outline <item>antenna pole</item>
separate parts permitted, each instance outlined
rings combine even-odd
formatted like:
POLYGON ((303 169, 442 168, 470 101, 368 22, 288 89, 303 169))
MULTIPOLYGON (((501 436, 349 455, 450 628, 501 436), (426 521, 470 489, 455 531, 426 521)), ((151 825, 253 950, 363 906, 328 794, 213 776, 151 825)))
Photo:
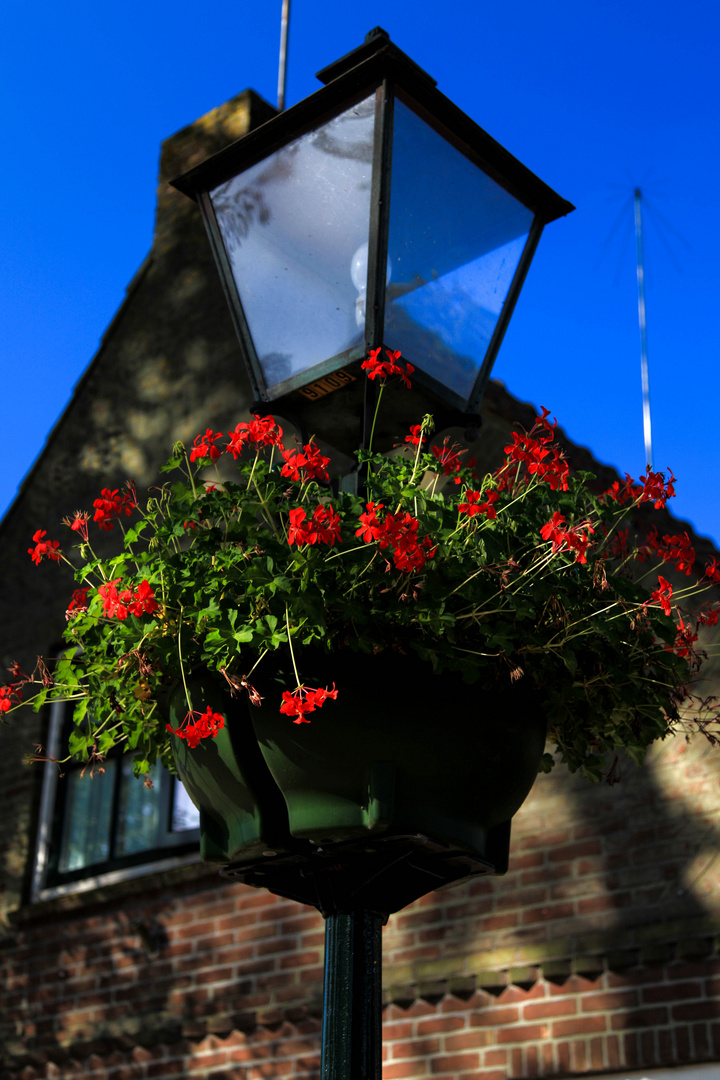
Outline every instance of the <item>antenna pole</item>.
POLYGON ((278 112, 282 112, 285 107, 285 93, 287 66, 288 29, 289 25, 290 5, 290 0, 283 0, 282 4, 281 25, 281 31, 278 78, 277 105, 278 112))
POLYGON ((634 188, 634 212, 637 258, 638 317, 641 341, 641 367, 643 402, 643 424, 645 455, 645 463, 648 468, 652 468, 652 444, 648 365, 648 355, 645 298, 644 258, 641 203, 642 195, 640 188, 634 188))

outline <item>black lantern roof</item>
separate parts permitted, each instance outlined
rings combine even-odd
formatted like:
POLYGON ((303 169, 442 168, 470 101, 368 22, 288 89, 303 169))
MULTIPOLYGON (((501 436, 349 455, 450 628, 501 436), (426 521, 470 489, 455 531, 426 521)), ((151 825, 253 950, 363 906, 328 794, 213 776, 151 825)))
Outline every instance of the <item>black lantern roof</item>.
POLYGON ((467 414, 476 409, 544 225, 574 209, 436 89, 435 81, 377 29, 356 49, 317 74, 324 87, 172 182, 200 204, 257 397, 267 402, 301 391, 309 398, 325 380, 342 387, 371 347, 399 349, 427 388, 467 414))

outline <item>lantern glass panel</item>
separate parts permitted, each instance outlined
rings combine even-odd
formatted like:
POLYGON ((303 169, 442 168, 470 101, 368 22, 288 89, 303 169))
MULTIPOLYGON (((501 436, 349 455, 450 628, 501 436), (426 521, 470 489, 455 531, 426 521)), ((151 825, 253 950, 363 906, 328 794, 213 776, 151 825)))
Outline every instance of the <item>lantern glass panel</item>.
POLYGON ((486 174, 399 99, 395 106, 388 255, 391 271, 386 294, 385 339, 390 346, 401 350, 411 362, 465 400, 470 396, 523 251, 534 214, 486 174))
POLYGON ((373 94, 303 135, 211 191, 211 199, 267 389, 300 375, 323 360, 345 354, 364 339, 364 300, 370 208, 375 102, 373 94))

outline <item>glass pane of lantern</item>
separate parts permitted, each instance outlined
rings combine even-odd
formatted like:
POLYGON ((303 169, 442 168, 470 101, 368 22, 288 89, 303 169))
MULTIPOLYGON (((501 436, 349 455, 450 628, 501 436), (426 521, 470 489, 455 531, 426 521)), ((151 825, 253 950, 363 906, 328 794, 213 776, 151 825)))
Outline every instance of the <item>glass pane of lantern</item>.
POLYGON ((303 373, 323 359, 335 357, 362 341, 364 334, 364 297, 369 220, 375 97, 370 97, 297 139, 213 190, 210 194, 248 324, 268 387, 303 373))
POLYGON ((397 100, 395 110, 390 212, 389 257, 391 272, 387 290, 385 340, 388 345, 403 352, 411 362, 466 400, 470 395, 525 245, 534 214, 496 183, 403 103, 397 100))

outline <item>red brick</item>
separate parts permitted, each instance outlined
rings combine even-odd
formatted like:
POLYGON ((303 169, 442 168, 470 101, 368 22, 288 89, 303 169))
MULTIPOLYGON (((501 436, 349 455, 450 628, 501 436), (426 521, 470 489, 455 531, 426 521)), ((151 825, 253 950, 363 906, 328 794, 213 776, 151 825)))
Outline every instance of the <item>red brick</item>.
POLYGON ((630 1028, 664 1026, 669 1022, 668 1009, 659 1006, 654 1008, 640 1009, 614 1015, 611 1020, 613 1030, 630 1028))
POLYGON ((655 1064, 657 1060, 656 1049, 655 1031, 645 1031, 640 1033, 640 1052, 641 1060, 644 1065, 650 1065, 655 1064))
POLYGON ((477 1029, 473 1031, 462 1032, 457 1034, 445 1036, 443 1041, 444 1049, 448 1051, 462 1050, 486 1046, 493 1042, 493 1033, 484 1029, 477 1029))
POLYGON ((509 1051, 501 1049, 492 1049, 485 1052, 483 1056, 483 1067, 497 1066, 506 1066, 509 1051))
POLYGON ((427 1063, 415 1061, 400 1062, 391 1064, 383 1064, 382 1071, 383 1080, 402 1080, 407 1077, 415 1077, 427 1074, 427 1063))
POLYGON ((689 1061, 691 1057, 689 1029, 686 1027, 676 1027, 673 1032, 675 1041, 676 1054, 678 1061, 689 1061))
POLYGON ((566 1042, 557 1044, 557 1052, 558 1068, 561 1073, 569 1073, 571 1069, 571 1059, 570 1044, 566 1042))
POLYGON ((623 1054, 626 1067, 632 1068, 640 1064, 640 1056, 637 1035, 636 1033, 626 1033, 623 1038, 623 1054))
POLYGON ((687 982, 665 984, 644 988, 642 992, 643 1001, 649 1003, 670 1002, 703 997, 703 991, 701 982, 687 982))
POLYGON ((546 1039, 549 1035, 549 1027, 546 1025, 539 1025, 519 1025, 508 1028, 499 1028, 496 1033, 497 1041, 500 1044, 537 1041, 546 1039))
POLYGON ((574 905, 569 902, 560 902, 540 907, 527 910, 523 912, 521 921, 523 925, 535 924, 560 919, 567 919, 572 917, 574 913, 574 905))
POLYGON ((585 1035, 607 1030, 607 1018, 603 1016, 582 1016, 571 1019, 555 1021, 552 1025, 552 1038, 559 1038, 571 1035, 585 1035))
POLYGON ((556 999, 528 1004, 523 1007, 523 1020, 527 1021, 532 1020, 563 1016, 574 1015, 577 1011, 577 1004, 575 1000, 570 998, 560 1000, 556 999))
POLYGON ((478 1069, 480 1061, 479 1054, 475 1053, 473 1054, 466 1054, 444 1055, 431 1059, 430 1065, 432 1073, 444 1073, 455 1074, 478 1069))
POLYGON ((466 1021, 462 1016, 452 1015, 453 1016, 434 1017, 424 1020, 418 1022, 416 1030, 419 1036, 437 1033, 441 1033, 455 1031, 466 1026, 466 1021))
POLYGON ((520 1016, 518 1007, 512 1006, 508 1006, 504 1007, 496 1006, 492 1006, 479 1012, 474 1012, 470 1014, 469 1019, 470 1026, 490 1026, 498 1028, 518 1022, 520 1016))
POLYGON ((540 1076, 540 1069, 538 1048, 534 1046, 528 1046, 525 1051, 525 1073, 529 1080, 533 1080, 540 1076))
POLYGON ((496 915, 483 919, 482 926, 485 931, 495 931, 515 927, 518 923, 518 917, 517 913, 509 913, 504 915, 496 915))
POLYGON ((556 848, 551 848, 548 853, 549 858, 551 862, 564 861, 591 856, 600 855, 602 852, 600 841, 596 839, 592 840, 587 840, 566 845, 556 848))
POLYGON ((625 991, 603 991, 590 993, 581 997, 581 1007, 583 1012, 608 1011, 638 1006, 638 993, 634 989, 625 991))
POLYGON ((618 908, 627 906, 633 902, 632 896, 629 892, 625 892, 583 899, 579 899, 577 903, 578 907, 578 914, 583 915, 587 915, 605 911, 612 911, 618 908))
POLYGON ((695 1002, 675 1006, 672 1010, 672 1017, 673 1021, 684 1020, 688 1021, 711 1020, 720 1018, 720 1001, 714 1000, 715 1001, 695 1002))
POLYGON ((394 1043, 390 1048, 391 1057, 394 1059, 414 1059, 423 1058, 440 1052, 440 1040, 438 1036, 437 1038, 413 1039, 394 1043))
POLYGON ((692 1028, 692 1033, 694 1048, 694 1055, 696 1059, 705 1060, 711 1057, 710 1038, 709 1039, 708 1025, 704 1024, 695 1024, 692 1028))

